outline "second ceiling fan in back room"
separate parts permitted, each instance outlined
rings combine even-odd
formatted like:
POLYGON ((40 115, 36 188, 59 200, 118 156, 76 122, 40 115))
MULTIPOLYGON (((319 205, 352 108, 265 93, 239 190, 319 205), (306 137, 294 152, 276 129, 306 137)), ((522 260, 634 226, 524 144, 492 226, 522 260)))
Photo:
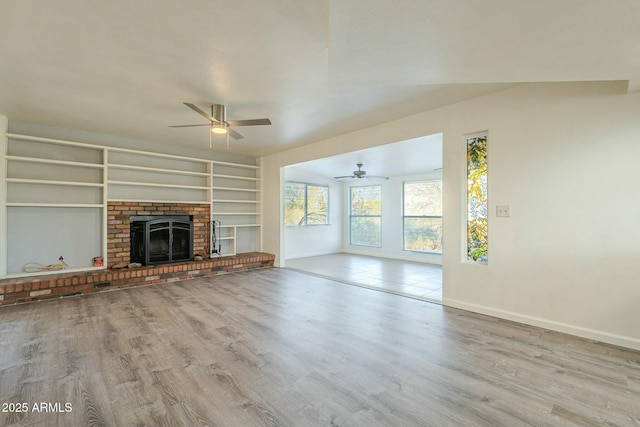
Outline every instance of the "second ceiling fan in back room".
POLYGON ((183 102, 182 103, 207 119, 211 123, 203 124, 179 125, 168 126, 174 128, 185 127, 210 126, 210 149, 211 147, 211 134, 227 134, 227 149, 229 146, 229 136, 237 140, 245 138, 230 127, 244 126, 267 125, 272 125, 269 118, 237 120, 226 120, 226 106, 219 104, 211 104, 211 114, 207 113, 192 103, 183 102))
POLYGON ((362 163, 358 163, 355 165, 359 168, 358 169, 357 171, 353 171, 352 175, 334 177, 334 179, 338 180, 347 179, 354 179, 373 178, 389 180, 389 177, 383 176, 367 175, 367 172, 361 169, 363 165, 362 163))

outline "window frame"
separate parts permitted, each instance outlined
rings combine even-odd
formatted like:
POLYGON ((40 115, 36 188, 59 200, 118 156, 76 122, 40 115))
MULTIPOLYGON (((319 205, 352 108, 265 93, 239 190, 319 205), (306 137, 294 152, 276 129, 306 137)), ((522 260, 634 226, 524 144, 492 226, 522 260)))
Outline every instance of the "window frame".
MULTIPOLYGON (((426 219, 438 219, 442 222, 443 215, 406 215, 406 184, 433 183, 437 183, 439 182, 442 187, 442 178, 437 179, 425 179, 410 181, 403 181, 402 186, 402 251, 421 253, 434 254, 442 255, 443 251, 442 250, 426 250, 406 249, 406 234, 405 230, 407 218, 426 219)), ((440 244, 442 247, 442 239, 440 244)), ((440 203, 442 204, 442 199, 440 203)))
MULTIPOLYGON (((304 197, 303 195, 304 209, 303 218, 304 222, 294 225, 290 224, 286 224, 286 214, 283 218, 284 227, 296 227, 319 226, 326 226, 331 225, 330 206, 330 186, 328 185, 294 181, 285 181, 285 192, 287 184, 296 184, 304 186, 304 197), (309 214, 308 209, 309 203, 309 187, 326 188, 327 201, 326 218, 326 223, 309 223, 308 218, 309 214)), ((286 211, 286 202, 283 207, 286 211)))
POLYGON ((349 186, 349 245, 367 247, 378 248, 382 247, 382 199, 382 185, 376 184, 369 184, 371 185, 349 186), (380 214, 372 215, 353 214, 353 189, 358 188, 365 188, 367 187, 375 187, 379 188, 380 200, 380 214), (353 218, 379 218, 379 239, 376 245, 371 245, 360 243, 353 243, 353 218))
POLYGON ((466 159, 465 176, 465 188, 464 249, 464 263, 487 266, 489 262, 488 258, 489 256, 489 131, 484 131, 471 134, 465 135, 465 155, 466 159), (480 162, 475 162, 470 159, 470 141, 484 140, 484 159, 480 162), (470 193, 471 187, 474 183, 483 187, 482 199, 474 198, 470 193), (471 174, 479 171, 480 167, 484 167, 484 171, 483 178, 472 180, 471 174), (484 229, 480 240, 472 240, 472 233, 480 228, 484 229), (471 210, 480 210, 484 211, 472 218, 471 210), (474 245, 480 242, 480 246, 474 245), (478 184, 483 180, 483 184, 478 184), (476 169, 472 168, 477 165, 476 169), (484 220, 484 224, 480 223, 484 220))

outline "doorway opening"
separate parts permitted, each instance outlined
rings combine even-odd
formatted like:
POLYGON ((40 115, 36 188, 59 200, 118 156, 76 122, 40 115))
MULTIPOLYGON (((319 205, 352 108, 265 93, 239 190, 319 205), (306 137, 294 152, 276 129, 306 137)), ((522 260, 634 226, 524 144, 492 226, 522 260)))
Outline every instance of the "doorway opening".
POLYGON ((442 161, 443 137, 441 133, 283 167, 283 218, 289 218, 289 209, 307 212, 324 208, 322 224, 300 221, 284 221, 282 237, 282 266, 356 285, 435 302, 442 302, 442 192, 437 196, 433 188, 442 189, 443 169, 442 161), (293 188, 326 188, 326 199, 318 202, 317 197, 304 199, 302 193, 286 192, 293 188), (373 194, 377 197, 353 201, 353 194, 373 194), (357 215, 355 224, 359 238, 353 240, 354 208, 357 215), (366 178, 352 171, 366 170, 366 178), (316 203, 315 210, 306 208, 305 204, 316 203), (426 187, 431 192, 427 195, 419 192, 426 187), (363 234, 374 233, 369 240, 363 234), (428 206, 420 205, 429 201, 434 203, 428 206), (375 186, 375 192, 364 191, 375 186))

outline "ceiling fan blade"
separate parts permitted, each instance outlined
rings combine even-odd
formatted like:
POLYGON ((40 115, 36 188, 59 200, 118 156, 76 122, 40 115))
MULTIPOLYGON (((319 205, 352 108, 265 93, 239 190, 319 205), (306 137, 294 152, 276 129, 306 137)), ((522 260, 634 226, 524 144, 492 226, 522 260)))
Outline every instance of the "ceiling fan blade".
POLYGON ((242 139, 245 137, 242 135, 230 128, 227 128, 228 131, 230 136, 237 140, 242 139))
POLYGON ((382 179, 389 180, 389 177, 381 176, 370 175, 366 175, 362 177, 365 178, 371 178, 382 179))
POLYGON ((209 124, 202 124, 184 125, 171 125, 168 127, 176 128, 189 127, 206 126, 211 126, 210 122, 209 124))
POLYGON ((184 102, 182 103, 187 106, 201 115, 211 122, 220 123, 218 120, 209 114, 205 112, 195 105, 190 103, 184 102))
POLYGON ((272 124, 269 118, 263 118, 261 119, 238 120, 228 120, 227 122, 229 126, 244 126, 265 125, 270 125, 272 124))
POLYGON ((340 179, 355 178, 354 176, 340 176, 336 177, 332 177, 337 180, 340 179))

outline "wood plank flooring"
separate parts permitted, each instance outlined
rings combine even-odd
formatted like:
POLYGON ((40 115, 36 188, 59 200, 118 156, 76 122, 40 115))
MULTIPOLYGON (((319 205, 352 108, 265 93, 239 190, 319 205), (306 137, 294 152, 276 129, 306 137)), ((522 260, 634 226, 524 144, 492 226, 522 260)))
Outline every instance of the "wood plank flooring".
POLYGON ((12 403, 27 403, 27 412, 0 412, 1 426, 464 426, 640 426, 640 353, 395 295, 342 284, 290 270, 270 269, 4 308, 0 309, 0 403, 6 411, 12 403))

